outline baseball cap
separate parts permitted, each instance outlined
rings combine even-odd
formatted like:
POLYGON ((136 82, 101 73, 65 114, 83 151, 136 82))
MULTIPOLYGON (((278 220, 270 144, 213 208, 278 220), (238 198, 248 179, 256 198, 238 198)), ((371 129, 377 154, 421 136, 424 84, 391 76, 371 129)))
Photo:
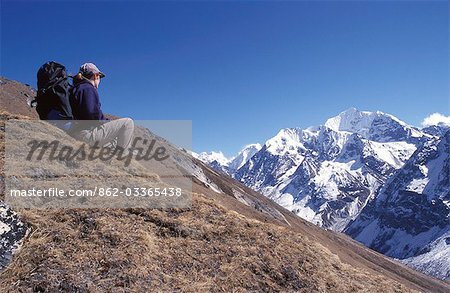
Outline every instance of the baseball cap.
POLYGON ((90 76, 93 74, 100 74, 101 79, 102 78, 105 77, 105 74, 99 70, 97 66, 95 64, 91 63, 85 63, 80 67, 79 71, 82 75, 86 76, 90 76))

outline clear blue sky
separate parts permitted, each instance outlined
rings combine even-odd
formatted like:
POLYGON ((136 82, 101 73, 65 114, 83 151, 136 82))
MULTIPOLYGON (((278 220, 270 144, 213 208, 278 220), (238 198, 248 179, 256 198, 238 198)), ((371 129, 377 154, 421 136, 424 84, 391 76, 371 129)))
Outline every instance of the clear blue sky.
POLYGON ((83 2, 55 1, 1 1, 1 76, 35 85, 37 68, 48 60, 64 63, 73 74, 83 62, 95 62, 107 75, 99 87, 104 112, 139 119, 187 119, 193 121, 193 151, 220 150, 231 156, 247 143, 263 142, 285 127, 305 127, 322 124, 328 118, 350 107, 363 110, 388 112, 418 127, 423 118, 436 111, 449 116, 449 1, 339 1, 323 2, 296 1, 282 2, 261 1, 203 2, 87 1, 83 2))

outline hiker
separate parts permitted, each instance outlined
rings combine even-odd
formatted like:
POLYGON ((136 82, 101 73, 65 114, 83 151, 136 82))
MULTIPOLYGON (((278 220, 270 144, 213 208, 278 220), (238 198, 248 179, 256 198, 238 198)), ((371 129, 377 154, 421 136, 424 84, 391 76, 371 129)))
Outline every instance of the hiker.
POLYGON ((134 128, 134 123, 132 119, 128 118, 124 118, 113 120, 109 120, 103 115, 99 99, 98 88, 101 80, 106 75, 100 71, 94 63, 85 63, 80 67, 79 72, 74 78, 73 85, 69 98, 73 116, 75 120, 91 120, 77 123, 76 131, 72 133, 72 136, 91 145, 97 144, 101 146, 109 145, 119 147, 128 152, 131 144, 134 128))

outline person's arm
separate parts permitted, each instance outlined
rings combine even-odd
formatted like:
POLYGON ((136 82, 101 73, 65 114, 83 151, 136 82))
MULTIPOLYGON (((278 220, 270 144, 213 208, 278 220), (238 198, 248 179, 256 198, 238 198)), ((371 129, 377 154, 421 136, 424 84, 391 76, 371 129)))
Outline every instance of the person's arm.
POLYGON ((105 120, 104 116, 100 108, 100 105, 98 93, 93 87, 87 87, 80 92, 77 100, 78 102, 79 115, 82 120, 105 120))

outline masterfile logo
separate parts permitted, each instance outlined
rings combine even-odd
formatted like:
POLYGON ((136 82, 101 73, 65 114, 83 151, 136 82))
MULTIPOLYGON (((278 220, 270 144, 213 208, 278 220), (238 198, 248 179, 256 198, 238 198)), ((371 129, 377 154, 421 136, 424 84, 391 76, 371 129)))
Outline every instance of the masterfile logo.
MULTIPOLYGON (((8 120, 5 126, 5 200, 14 207, 33 208, 126 208, 131 207, 158 208, 189 207, 191 203, 192 176, 188 167, 192 165, 192 157, 184 150, 191 149, 191 121, 136 121, 136 125, 129 148, 125 149, 118 146, 116 140, 88 143, 78 139, 77 133, 58 128, 58 123, 50 121, 16 120, 8 120), (164 137, 177 140, 177 146, 164 137), (158 130, 158 135, 152 132, 153 128, 158 130)), ((77 129, 93 129, 99 122, 87 121, 77 121, 77 129)))

